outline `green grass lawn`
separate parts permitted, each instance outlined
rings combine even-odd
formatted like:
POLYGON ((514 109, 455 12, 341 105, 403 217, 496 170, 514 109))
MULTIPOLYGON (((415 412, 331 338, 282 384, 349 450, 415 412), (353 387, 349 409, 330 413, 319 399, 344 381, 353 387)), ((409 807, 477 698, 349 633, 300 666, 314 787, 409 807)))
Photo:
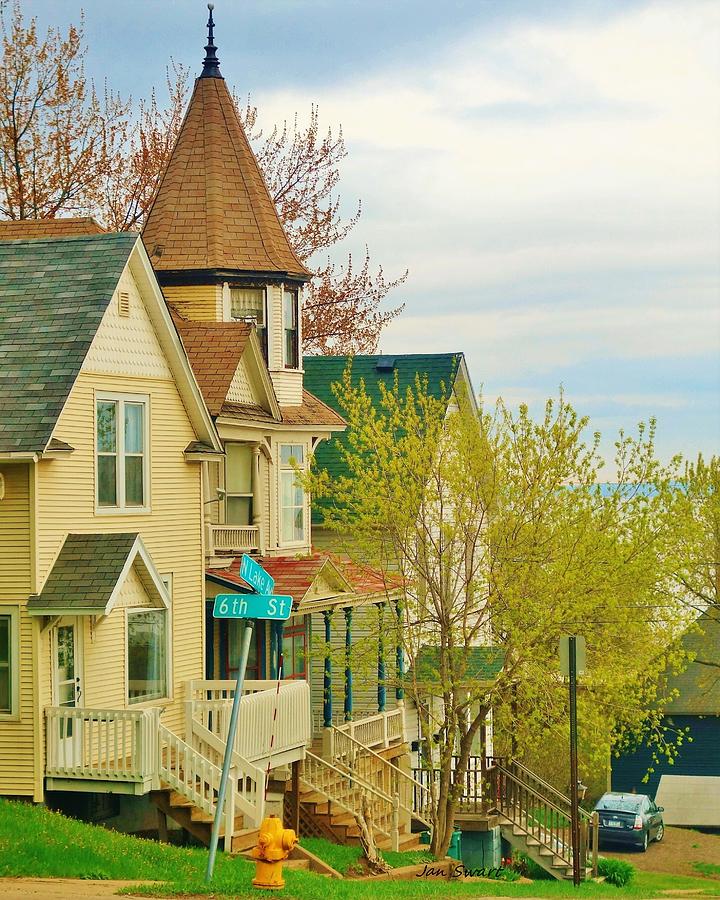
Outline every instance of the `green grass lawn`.
MULTIPOLYGON (((186 849, 138 839, 79 822, 31 805, 0 800, 0 876, 21 876, 143 880, 164 882, 132 889, 132 893, 159 896, 211 894, 216 898, 256 899, 269 894, 250 887, 255 867, 245 859, 231 859, 219 853, 212 886, 206 887, 203 880, 208 852, 203 849, 186 849)), ((628 896, 640 898, 657 897, 660 890, 703 888, 709 896, 720 896, 716 885, 700 878, 685 878, 638 873, 634 884, 620 891, 608 885, 585 884, 575 891, 571 885, 545 881, 527 885, 488 882, 461 884, 444 880, 416 879, 410 882, 333 880, 309 872, 288 870, 286 874, 287 889, 274 895, 285 900, 381 900, 393 898, 476 898, 480 896, 520 897, 611 897, 628 896)), ((340 867, 357 861, 353 848, 331 848, 315 843, 315 848, 330 854, 340 867)), ((391 864, 406 864, 407 854, 387 854, 391 864)), ((308 850, 314 843, 308 838, 308 850)))

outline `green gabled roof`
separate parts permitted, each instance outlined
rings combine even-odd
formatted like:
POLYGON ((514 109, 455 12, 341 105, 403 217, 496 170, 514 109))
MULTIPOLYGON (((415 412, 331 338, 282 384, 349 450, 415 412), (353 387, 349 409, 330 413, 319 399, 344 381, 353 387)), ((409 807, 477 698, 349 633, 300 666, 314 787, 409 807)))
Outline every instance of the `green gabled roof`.
MULTIPOLYGON (((505 651, 498 647, 486 646, 459 649, 455 663, 456 676, 459 682, 471 681, 494 682, 504 666, 505 651)), ((439 670, 440 652, 438 647, 424 646, 420 650, 407 676, 425 684, 439 684, 439 670)))
POLYGON ((683 649, 693 654, 694 661, 689 663, 684 671, 678 675, 669 675, 667 681, 668 688, 678 690, 678 696, 665 707, 666 714, 685 715, 720 715, 720 609, 712 607, 696 620, 700 631, 692 630, 684 635, 681 642, 683 649))
MULTIPOLYGON (((451 394, 462 358, 461 352, 440 354, 422 354, 334 356, 306 356, 303 360, 305 388, 342 416, 343 412, 332 390, 333 384, 340 381, 348 364, 352 359, 352 374, 355 385, 364 380, 367 393, 375 406, 379 407, 381 397, 380 384, 392 389, 396 373, 400 390, 415 386, 416 375, 427 376, 429 395, 438 398, 451 394)), ((347 476, 348 471, 337 443, 347 447, 347 432, 320 443, 314 456, 318 466, 328 471, 332 477, 347 476)), ((313 521, 318 521, 319 513, 313 504, 313 521)))
POLYGON ((100 613, 104 612, 138 538, 138 533, 115 533, 111 534, 68 534, 40 595, 31 597, 28 602, 28 611, 76 610, 81 611, 95 610, 100 613))
POLYGON ((0 241, 0 452, 43 451, 50 439, 54 427, 75 381, 138 236, 130 233, 85 235, 78 237, 26 240, 0 241))

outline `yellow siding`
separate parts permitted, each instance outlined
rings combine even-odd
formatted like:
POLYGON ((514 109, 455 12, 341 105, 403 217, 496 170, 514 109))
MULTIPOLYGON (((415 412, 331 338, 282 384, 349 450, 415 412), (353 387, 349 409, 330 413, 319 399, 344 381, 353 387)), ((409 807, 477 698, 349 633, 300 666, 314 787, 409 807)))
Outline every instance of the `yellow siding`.
POLYGON ((26 464, 1 464, 0 471, 4 478, 5 496, 0 502, 0 607, 10 607, 19 609, 20 666, 19 675, 19 717, 12 719, 0 718, 0 795, 32 795, 34 787, 33 702, 33 667, 32 622, 24 612, 26 601, 31 590, 31 557, 30 466, 26 464))
POLYGON ((218 285, 204 285, 202 286, 180 286, 164 287, 163 292, 167 300, 183 316, 192 321, 223 321, 223 308, 222 287, 218 285))
MULTIPOLYGON (((182 685, 186 679, 203 676, 203 572, 201 506, 201 465, 184 461, 183 450, 194 436, 177 389, 172 382, 134 378, 123 378, 81 373, 55 430, 55 435, 77 449, 67 458, 44 462, 40 466, 38 554, 41 583, 46 578, 68 532, 139 532, 159 572, 173 577, 173 662, 176 702, 169 705, 163 719, 171 727, 178 727, 181 722, 182 685), (94 391, 129 392, 150 396, 150 479, 151 513, 95 514, 94 446, 94 391)), ((108 677, 124 682, 123 659, 103 655, 108 677)), ((91 643, 86 646, 85 667, 90 666, 95 647, 91 643)), ((103 706, 114 705, 115 699, 104 701, 99 696, 95 702, 103 706)))
POLYGON ((264 405, 258 394, 254 390, 244 359, 241 358, 227 394, 227 401, 249 404, 257 403, 261 405, 264 405))
POLYGON ((83 370, 98 373, 156 378, 171 380, 170 368, 163 354, 143 302, 132 275, 127 269, 123 274, 104 316, 102 326, 98 332, 83 365, 83 370), (122 293, 127 294, 129 301, 129 315, 121 316, 118 311, 118 296, 122 293))
POLYGON ((83 705, 93 708, 110 709, 123 709, 127 707, 126 696, 126 649, 125 628, 126 614, 124 608, 112 610, 109 616, 92 627, 90 621, 86 618, 84 634, 84 695, 83 705))
POLYGON ((268 365, 271 370, 282 368, 283 344, 282 293, 282 288, 278 285, 269 285, 267 289, 268 320, 268 365))

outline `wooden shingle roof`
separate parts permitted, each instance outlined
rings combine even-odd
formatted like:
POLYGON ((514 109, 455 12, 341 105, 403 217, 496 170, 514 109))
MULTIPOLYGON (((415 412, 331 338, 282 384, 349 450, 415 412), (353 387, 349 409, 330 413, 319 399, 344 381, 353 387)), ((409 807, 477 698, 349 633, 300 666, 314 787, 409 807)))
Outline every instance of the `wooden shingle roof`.
POLYGON ((269 274, 306 280, 311 276, 290 246, 225 82, 221 76, 197 78, 187 112, 143 231, 143 239, 154 267, 163 283, 163 273, 183 271, 248 274, 269 274))
POLYGON ((55 425, 75 381, 138 236, 130 233, 112 233, 47 239, 0 241, 0 452, 42 452, 50 440, 55 425))
POLYGON ((173 313, 173 319, 181 337, 197 381, 211 416, 217 416, 221 411, 239 363, 249 339, 251 328, 249 324, 238 322, 221 323, 213 322, 191 322, 173 313))

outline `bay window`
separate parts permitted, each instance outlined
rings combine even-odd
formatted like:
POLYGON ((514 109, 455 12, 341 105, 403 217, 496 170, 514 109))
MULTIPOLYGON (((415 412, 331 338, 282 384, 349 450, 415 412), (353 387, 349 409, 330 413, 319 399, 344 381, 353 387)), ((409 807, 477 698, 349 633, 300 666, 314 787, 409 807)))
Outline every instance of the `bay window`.
POLYGON ((296 466, 302 468, 305 464, 304 445, 280 445, 280 516, 281 524, 280 533, 281 543, 286 544, 302 543, 305 538, 305 494, 297 479, 296 466))
POLYGON ((265 360, 267 361, 267 332, 266 309, 266 288, 242 287, 230 287, 231 319, 239 321, 254 321, 257 333, 265 360))
POLYGON ((157 700, 168 696, 168 611, 164 609, 138 609, 127 611, 127 646, 128 700, 130 704, 151 700, 157 700))
POLYGON ((103 396, 96 398, 96 456, 97 506, 101 509, 133 510, 147 506, 148 494, 148 418, 147 414, 148 398, 131 395, 103 396))

